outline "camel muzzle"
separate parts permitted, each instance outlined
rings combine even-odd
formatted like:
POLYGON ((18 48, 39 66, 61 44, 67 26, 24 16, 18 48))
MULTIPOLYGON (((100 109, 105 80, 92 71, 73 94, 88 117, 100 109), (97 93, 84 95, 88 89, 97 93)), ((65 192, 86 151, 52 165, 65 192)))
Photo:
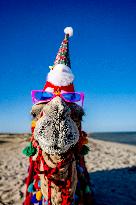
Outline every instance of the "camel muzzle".
POLYGON ((36 126, 34 132, 34 137, 38 142, 43 151, 49 154, 61 154, 66 152, 73 146, 78 142, 79 137, 79 133, 78 128, 76 124, 72 119, 70 115, 71 111, 68 105, 58 96, 52 100, 48 103, 44 105, 43 110, 43 114, 41 118, 37 121, 36 126))

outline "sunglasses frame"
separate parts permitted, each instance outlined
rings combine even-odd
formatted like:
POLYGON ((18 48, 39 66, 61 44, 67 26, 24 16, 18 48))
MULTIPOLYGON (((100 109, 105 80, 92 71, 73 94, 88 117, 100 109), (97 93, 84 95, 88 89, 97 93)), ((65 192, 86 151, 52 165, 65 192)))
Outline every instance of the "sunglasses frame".
POLYGON ((31 93, 33 105, 34 104, 38 102, 40 103, 45 102, 49 102, 57 96, 61 97, 64 101, 71 103, 73 102, 70 101, 65 99, 62 94, 71 93, 75 93, 80 94, 81 98, 81 100, 78 100, 72 103, 75 103, 81 101, 82 102, 82 106, 83 106, 84 100, 84 93, 82 92, 64 92, 66 91, 63 92, 62 90, 60 94, 57 94, 50 92, 42 90, 32 90, 31 93), (49 93, 53 95, 53 97, 48 100, 37 100, 34 95, 35 95, 36 92, 45 92, 49 93))

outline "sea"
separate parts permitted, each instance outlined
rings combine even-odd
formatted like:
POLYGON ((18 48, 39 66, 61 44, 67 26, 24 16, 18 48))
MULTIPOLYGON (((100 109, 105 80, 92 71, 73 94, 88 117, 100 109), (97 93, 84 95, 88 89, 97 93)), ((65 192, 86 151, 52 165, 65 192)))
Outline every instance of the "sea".
POLYGON ((136 147, 136 131, 132 132, 93 132, 89 134, 89 137, 95 139, 106 141, 112 142, 125 143, 123 144, 135 145, 136 147))
MULTIPOLYGON (((93 139, 96 139, 105 141, 121 143, 132 145, 135 145, 136 147, 136 131, 132 131, 134 132, 93 132, 88 134, 89 137, 93 139)), ((0 138, 4 138, 2 137, 8 138, 17 137, 26 138, 26 139, 30 137, 32 135, 29 133, 0 133, 0 138)))

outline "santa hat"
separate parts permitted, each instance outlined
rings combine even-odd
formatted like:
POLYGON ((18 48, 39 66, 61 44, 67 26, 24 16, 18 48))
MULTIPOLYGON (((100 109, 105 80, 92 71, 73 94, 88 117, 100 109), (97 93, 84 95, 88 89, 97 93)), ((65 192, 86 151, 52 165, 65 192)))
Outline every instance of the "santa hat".
POLYGON ((63 41, 62 42, 58 52, 53 66, 49 66, 50 70, 50 71, 47 76, 47 80, 46 82, 43 90, 45 91, 52 92, 58 92, 63 91, 70 92, 74 92, 74 86, 73 84, 74 76, 71 70, 71 66, 69 52, 69 36, 70 38, 73 34, 73 30, 72 27, 66 27, 64 30, 65 36, 63 41))

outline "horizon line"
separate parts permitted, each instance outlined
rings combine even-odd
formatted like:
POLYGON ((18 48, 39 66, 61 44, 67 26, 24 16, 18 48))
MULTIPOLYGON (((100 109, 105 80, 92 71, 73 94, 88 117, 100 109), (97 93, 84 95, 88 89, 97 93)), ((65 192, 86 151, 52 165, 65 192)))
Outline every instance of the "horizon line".
MULTIPOLYGON (((87 134, 96 133, 132 133, 136 132, 136 130, 132 131, 127 131, 129 130, 125 131, 94 131, 90 132, 92 131, 86 133, 89 133, 87 134)), ((22 135, 28 134, 29 135, 33 133, 30 132, 0 132, 0 135, 18 135, 16 134, 20 135, 24 134, 22 135)))

